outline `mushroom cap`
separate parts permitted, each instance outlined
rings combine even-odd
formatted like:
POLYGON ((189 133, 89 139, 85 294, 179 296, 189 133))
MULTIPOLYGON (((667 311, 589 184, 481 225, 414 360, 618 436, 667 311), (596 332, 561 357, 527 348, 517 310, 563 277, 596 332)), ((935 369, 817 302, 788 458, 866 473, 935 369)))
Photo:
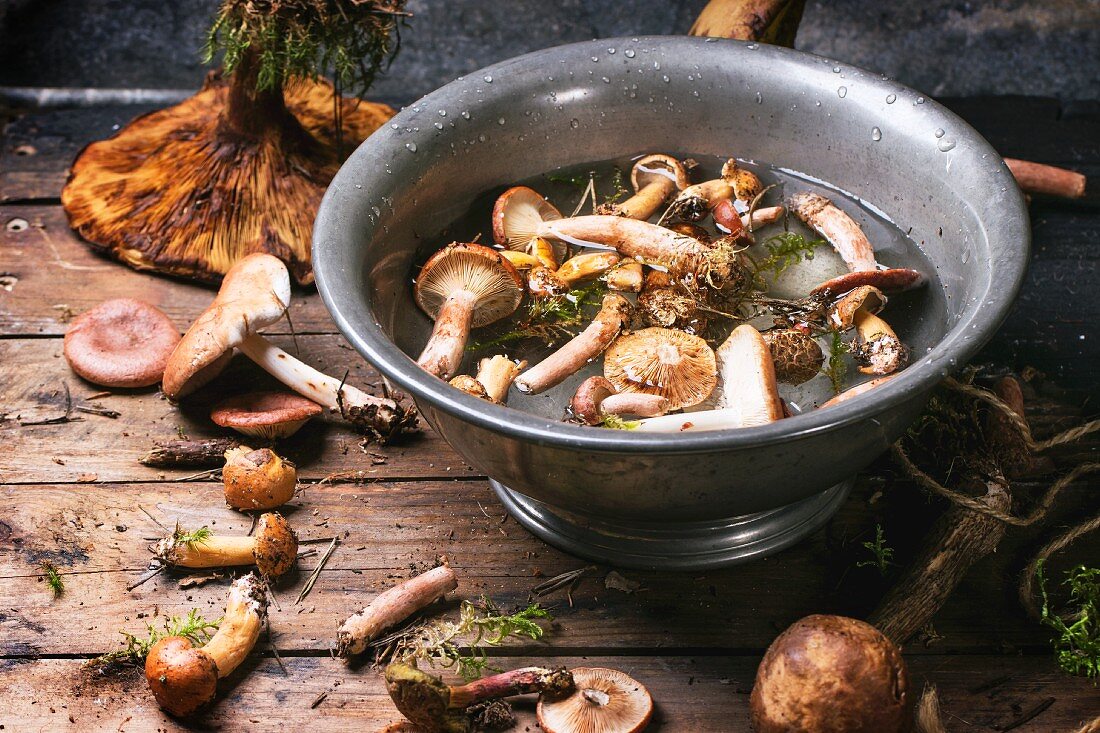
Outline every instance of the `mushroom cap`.
POLYGON ((572 670, 575 691, 563 698, 540 697, 537 707, 538 723, 545 733, 636 733, 648 727, 653 711, 653 703, 650 694, 642 684, 618 670, 594 667, 580 667, 572 670))
POLYGON ((395 706, 409 720, 426 731, 449 733, 467 733, 468 729, 463 711, 449 709, 450 689, 440 678, 403 663, 392 663, 386 666, 384 674, 387 690, 395 706))
POLYGON ((812 615, 795 622, 774 640, 760 664, 750 699, 752 728, 759 733, 777 733, 794 730, 810 733, 834 733, 853 731, 872 731, 876 733, 894 733, 907 730, 910 714, 907 667, 899 649, 877 629, 862 621, 838 616, 812 615))
POLYGON ((182 717, 190 716, 212 701, 215 697, 218 678, 217 666, 214 660, 202 650, 194 647, 189 639, 177 636, 161 638, 150 648, 145 661, 145 673, 147 682, 159 706, 172 715, 182 717))
POLYGON ((609 347, 604 356, 604 376, 621 392, 641 392, 660 395, 668 399, 670 410, 698 404, 708 397, 717 383, 717 372, 714 352, 702 338, 673 329, 651 327, 621 336, 609 347))
POLYGON ((170 355, 180 340, 179 330, 164 313, 150 303, 128 298, 119 298, 104 301, 74 319, 64 335, 64 355, 73 371, 83 378, 97 385, 120 388, 134 388, 150 386, 160 381, 170 355))
POLYGON ((605 377, 594 375, 583 381, 576 391, 571 401, 571 409, 575 416, 582 420, 585 424, 596 425, 600 423, 603 417, 600 407, 603 400, 617 392, 614 385, 605 377))
POLYGON ((861 309, 872 314, 878 313, 885 307, 887 300, 884 294, 873 286, 864 285, 847 292, 830 306, 827 318, 829 325, 842 330, 851 329, 855 324, 856 313, 861 309))
POLYGON ((552 297, 562 295, 569 291, 569 285, 563 280, 551 269, 541 265, 532 268, 528 271, 526 284, 529 293, 536 298, 552 297))
POLYGON ((256 391, 230 397, 216 404, 210 414, 211 420, 219 426, 231 428, 245 435, 261 437, 269 440, 288 437, 298 431, 309 419, 322 413, 323 407, 293 392, 277 391, 256 391))
POLYGON ((514 266, 493 249, 476 244, 456 242, 448 245, 434 254, 422 267, 415 286, 415 298, 419 307, 434 320, 445 301, 456 291, 469 291, 478 297, 472 316, 471 327, 477 328, 511 315, 523 300, 524 280, 514 266))
POLYGON ((796 385, 804 383, 818 374, 824 361, 824 356, 818 343, 801 329, 774 329, 761 334, 772 355, 776 378, 780 381, 796 385))
POLYGON ((650 183, 660 180, 671 180, 674 184, 677 191, 682 190, 690 184, 687 171, 679 160, 672 156, 665 154, 652 154, 643 157, 634 163, 631 173, 631 183, 636 192, 650 183))
POLYGON ((722 167, 722 176, 732 187, 734 191, 734 200, 747 207, 750 202, 763 191, 763 185, 759 178, 751 171, 739 166, 734 158, 730 158, 722 167))
MULTIPOLYGON (((562 214, 536 191, 526 186, 515 186, 507 190, 499 196, 495 203, 492 215, 493 236, 496 244, 512 249, 523 250, 535 235, 542 222, 562 218, 562 214)), ((561 249, 558 253, 558 262, 562 261, 565 247, 560 244, 561 249)))
POLYGON ((290 304, 290 285, 289 274, 283 262, 272 255, 258 253, 244 256, 227 272, 217 295, 212 304, 199 316, 176 346, 165 368, 162 389, 170 399, 178 399, 196 390, 217 376, 229 361, 233 349, 249 336, 280 319, 290 304))
POLYGON ((871 286, 887 293, 899 292, 916 288, 924 284, 927 280, 922 273, 908 268, 890 268, 849 272, 831 279, 811 289, 810 295, 827 294, 833 297, 840 296, 860 286, 871 286))
POLYGON ((295 464, 284 460, 268 448, 254 450, 246 446, 239 446, 225 452, 226 463, 222 471, 225 498, 228 505, 241 510, 271 509, 281 506, 292 499, 296 490, 297 476, 295 464))
POLYGON ((738 237, 744 236, 745 232, 744 223, 733 199, 724 199, 717 204, 711 212, 715 223, 720 230, 728 233, 729 236, 738 237))
POLYGON ((286 573, 296 564, 298 544, 298 538, 285 518, 277 513, 272 512, 261 515, 255 532, 256 544, 254 551, 255 562, 260 573, 266 577, 278 577, 286 573))

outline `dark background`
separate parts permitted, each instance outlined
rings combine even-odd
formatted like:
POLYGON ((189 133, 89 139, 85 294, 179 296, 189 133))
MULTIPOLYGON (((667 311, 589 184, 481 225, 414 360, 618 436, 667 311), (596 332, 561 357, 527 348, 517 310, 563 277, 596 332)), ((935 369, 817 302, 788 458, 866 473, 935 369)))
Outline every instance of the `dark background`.
MULTIPOLYGON (((1100 0, 990 0, 984 3, 941 0, 809 0, 797 47, 889 75, 932 96, 968 96, 986 94, 1022 94, 1072 100, 1100 100, 1100 0)), ((193 89, 200 84, 204 69, 197 55, 218 0, 0 0, 0 86, 136 87, 193 89)), ((407 8, 415 14, 403 36, 403 51, 389 74, 376 83, 375 96, 406 101, 421 96, 457 76, 520 53, 570 41, 643 34, 686 33, 705 0, 619 0, 612 2, 573 0, 410 0, 407 8)))

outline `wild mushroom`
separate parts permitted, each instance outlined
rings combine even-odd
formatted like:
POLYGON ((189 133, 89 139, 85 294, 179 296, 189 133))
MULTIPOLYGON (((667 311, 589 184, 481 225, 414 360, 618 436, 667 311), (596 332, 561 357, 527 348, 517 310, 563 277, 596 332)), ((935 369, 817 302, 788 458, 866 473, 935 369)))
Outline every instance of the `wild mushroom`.
POLYGON ((543 265, 538 265, 528 269, 526 281, 527 290, 534 298, 546 298, 559 296, 565 294, 569 289, 568 284, 558 277, 555 271, 543 265))
POLYGON ((283 517, 276 513, 266 513, 260 516, 254 535, 248 536, 232 536, 214 535, 209 532, 182 533, 178 531, 172 536, 159 541, 154 551, 157 557, 169 566, 187 568, 204 568, 249 565, 255 564, 264 577, 279 577, 295 566, 298 544, 297 536, 283 517))
POLYGON ((672 194, 683 189, 689 185, 687 172, 681 162, 672 156, 662 154, 646 155, 634 163, 631 173, 631 183, 635 192, 633 196, 620 203, 602 207, 599 213, 616 215, 639 220, 647 220, 657 211, 672 194))
POLYGON ((454 572, 446 563, 411 578, 379 594, 367 607, 345 620, 337 632, 337 655, 343 657, 362 654, 378 636, 457 588, 457 580, 454 572))
POLYGON ((723 231, 749 237, 756 231, 763 227, 778 222, 783 216, 786 209, 782 206, 777 206, 757 208, 744 213, 739 212, 736 205, 732 199, 727 199, 717 204, 712 213, 716 226, 723 231))
POLYGON ((761 335, 771 353, 776 376, 779 381, 797 385, 805 382, 819 374, 824 361, 822 350, 816 341, 803 330, 795 328, 771 329, 761 335))
POLYGON ((235 347, 263 369, 299 394, 338 414, 358 428, 385 440, 416 424, 415 408, 404 409, 391 399, 376 397, 319 372, 268 342, 256 332, 281 318, 290 301, 289 275, 284 264, 272 255, 252 254, 241 259, 226 274, 216 298, 190 327, 169 358, 162 383, 163 392, 171 399, 178 400, 206 384, 225 368, 235 347))
POLYGON ((651 327, 620 336, 606 352, 604 360, 604 375, 619 392, 639 392, 663 396, 668 400, 668 410, 674 410, 698 404, 708 397, 717 383, 715 353, 701 337, 672 329, 651 327))
POLYGON ((874 388, 891 380, 898 375, 894 374, 889 376, 878 377, 850 388, 833 397, 822 404, 819 409, 842 403, 867 392, 874 388))
POLYGON ((795 730, 805 733, 831 733, 835 731, 874 731, 878 733, 900 733, 909 729, 911 702, 908 689, 908 672, 900 650, 876 628, 859 620, 838 616, 812 615, 795 622, 774 640, 760 664, 750 699, 752 728, 759 733, 778 733, 795 730))
POLYGON ((458 375, 449 380, 450 385, 472 396, 488 400, 488 395, 483 385, 474 377, 467 375, 458 375))
POLYGON ((597 278, 607 272, 620 262, 620 256, 614 252, 595 252, 576 255, 563 263, 556 271, 556 276, 569 287, 581 282, 597 278))
POLYGON ((254 574, 249 574, 232 583, 226 608, 216 633, 201 648, 195 648, 188 638, 177 636, 161 638, 150 648, 145 661, 145 676, 150 689, 161 708, 173 716, 189 717, 214 700, 218 680, 229 676, 247 657, 258 639, 267 607, 265 584, 254 574))
POLYGON ((669 401, 663 396, 640 392, 618 392, 610 381, 600 376, 591 376, 579 386, 570 403, 570 408, 573 414, 587 425, 599 425, 606 415, 627 415, 651 417, 665 414, 669 409, 669 401))
POLYGON ((648 727, 653 711, 653 701, 648 691, 642 684, 620 671, 611 669, 582 667, 571 670, 575 689, 569 696, 555 697, 547 694, 540 697, 537 707, 538 724, 545 733, 638 733, 648 727))
POLYGON ((523 297, 523 279, 512 265, 495 250, 472 243, 452 243, 432 256, 422 267, 416 282, 415 297, 418 306, 436 321, 432 334, 417 362, 426 371, 443 379, 451 377, 458 369, 471 329, 489 324, 514 313, 523 297))
POLYGON ((881 291, 873 286, 863 285, 855 288, 845 293, 830 306, 827 312, 826 320, 829 327, 843 331, 849 330, 855 326, 857 313, 877 314, 887 305, 887 299, 881 291))
POLYGON ((876 261, 873 248, 859 224, 825 197, 812 193, 804 192, 792 196, 789 209, 805 223, 829 242, 845 262, 850 272, 827 281, 812 289, 811 295, 826 291, 835 297, 861 285, 871 285, 885 292, 893 292, 911 289, 923 284, 926 280, 920 272, 906 268, 881 268, 876 261))
POLYGON ((97 385, 116 388, 136 388, 150 386, 160 381, 170 354, 180 340, 179 331, 167 316, 153 305, 131 298, 118 298, 102 302, 75 318, 65 333, 63 350, 70 367, 81 377, 97 385))
POLYGON ((483 386, 489 400, 498 404, 503 404, 506 400, 509 389, 517 377, 527 365, 525 359, 517 362, 501 355, 496 355, 489 358, 484 358, 480 361, 476 380, 483 386))
POLYGON ((546 262, 545 240, 541 241, 534 233, 543 222, 562 218, 561 213, 537 192, 527 186, 515 186, 507 190, 497 198, 492 214, 492 229, 495 243, 511 250, 527 251, 542 260, 544 265, 555 270, 558 262, 563 259, 566 249, 562 244, 553 250, 554 262, 546 262))
POLYGON ((604 274, 604 279, 609 289, 621 292, 639 292, 643 285, 643 264, 634 260, 624 260, 604 274))
POLYGON ((290 501, 294 496, 297 483, 297 474, 295 465, 266 448, 254 450, 245 445, 225 451, 225 465, 222 471, 225 498, 228 505, 236 509, 249 511, 274 509, 290 501))
POLYGON ((270 441, 289 437, 295 433, 313 417, 323 413, 323 407, 294 393, 278 391, 259 391, 232 396, 216 404, 210 414, 211 420, 219 426, 231 428, 247 436, 257 437, 270 441))
MULTIPOLYGON (((629 322, 632 306, 624 297, 613 293, 604 296, 599 311, 588 326, 583 331, 541 362, 521 373, 515 380, 516 388, 526 394, 538 394, 562 382, 602 353, 629 322)), ((614 220, 631 221, 617 217, 606 217, 614 220)))
POLYGON ((439 678, 402 663, 391 663, 386 667, 385 678, 388 692, 398 710, 427 733, 470 733, 473 724, 466 710, 477 703, 521 694, 542 693, 555 697, 568 694, 573 688, 573 676, 563 668, 554 670, 540 667, 527 667, 479 679, 461 686, 448 686, 439 678))
POLYGON ((676 216, 691 222, 699 221, 725 201, 731 203, 737 216, 723 216, 721 223, 728 232, 741 225, 739 214, 748 211, 751 203, 763 190, 762 184, 757 176, 750 171, 738 166, 735 159, 731 158, 723 165, 720 178, 706 181, 686 187, 677 196, 665 216, 676 216))
POLYGON ((880 318, 864 309, 860 309, 855 314, 854 319, 857 335, 852 353, 860 372, 865 374, 886 375, 897 371, 904 366, 908 359, 908 350, 888 324, 880 318))
POLYGON ((636 301, 637 311, 646 324, 667 328, 673 328, 694 334, 699 334, 705 331, 708 321, 706 317, 700 314, 700 297, 685 285, 673 282, 667 273, 653 270, 645 276, 645 283, 636 301))

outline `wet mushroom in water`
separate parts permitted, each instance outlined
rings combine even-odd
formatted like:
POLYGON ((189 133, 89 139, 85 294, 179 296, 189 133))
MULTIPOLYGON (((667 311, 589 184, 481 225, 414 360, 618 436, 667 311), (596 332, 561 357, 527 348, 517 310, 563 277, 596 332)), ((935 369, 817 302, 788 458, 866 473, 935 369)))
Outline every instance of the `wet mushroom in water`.
POLYGON ((564 262, 555 273, 556 277, 566 285, 568 289, 581 282, 598 278, 619 264, 621 258, 616 252, 590 252, 576 255, 564 262))
POLYGON ((702 338, 678 330, 652 327, 621 336, 607 350, 604 360, 604 375, 619 392, 640 392, 665 397, 668 401, 668 410, 674 410, 699 404, 711 394, 717 382, 715 354, 702 338))
POLYGON ((715 222, 725 231, 737 236, 744 226, 740 215, 749 211, 751 203, 763 190, 763 185, 754 173, 739 166, 734 158, 729 158, 723 166, 720 177, 686 187, 679 193, 664 218, 677 217, 690 222, 700 221, 709 213, 714 215, 715 222))
POLYGON ((642 288, 644 280, 643 265, 635 260, 627 260, 620 263, 605 273, 604 279, 609 289, 614 291, 638 293, 642 288))
POLYGON ((502 193, 495 202, 492 214, 493 242, 510 250, 523 251, 533 256, 549 269, 555 270, 566 254, 568 248, 559 242, 556 246, 530 233, 544 222, 562 218, 561 213, 535 190, 525 186, 515 186, 502 193))
POLYGON ((624 673, 614 669, 581 667, 571 670, 575 688, 569 696, 557 697, 547 694, 540 696, 537 708, 538 724, 545 733, 638 733, 648 727, 653 711, 653 701, 647 689, 640 683, 624 673))
POLYGON ((523 279, 512 265, 495 250, 472 243, 452 243, 432 256, 423 266, 416 280, 415 298, 419 307, 435 321, 433 332, 416 363, 427 372, 443 379, 448 379, 455 374, 460 364, 471 328, 484 326, 511 315, 518 308, 523 296, 523 279))
POLYGON ((527 365, 526 360, 515 361, 505 356, 497 355, 480 360, 477 375, 477 380, 483 387, 489 400, 497 404, 503 404, 506 400, 509 389, 514 381, 527 365))
POLYGON ((162 709, 174 716, 185 717, 192 715, 214 700, 218 680, 229 676, 247 657, 259 637, 267 607, 265 584, 254 574, 249 574, 232 583, 226 608, 216 633, 201 648, 195 648, 188 638, 176 636, 162 638, 150 648, 145 661, 146 680, 155 699, 162 709))
POLYGON ((912 289, 925 283, 925 278, 920 272, 906 268, 881 268, 876 261, 872 245, 857 222, 825 197, 813 193, 803 192, 793 196, 790 201, 790 208, 793 213, 830 243, 847 265, 849 273, 831 279, 812 289, 811 295, 825 292, 837 296, 862 285, 871 285, 885 292, 894 292, 912 289))
POLYGON ((211 420, 219 426, 231 428, 245 435, 271 441, 289 437, 295 433, 313 417, 321 414, 324 410, 321 406, 292 392, 270 391, 258 391, 230 397, 216 404, 210 414, 211 420))
POLYGON ((600 376, 591 376, 579 386, 570 403, 570 409, 573 415, 588 425, 600 425, 607 415, 651 417, 666 414, 669 409, 669 402, 664 396, 638 392, 618 392, 610 381, 600 376))
POLYGON ((83 378, 97 385, 115 388, 137 388, 151 386, 161 380, 170 355, 180 340, 179 330, 164 313, 151 304, 130 298, 119 298, 105 301, 76 317, 65 332, 63 349, 65 357, 73 371, 83 378))
POLYGON ((271 255, 253 254, 243 258, 228 271, 213 303, 197 318, 172 353, 165 368, 162 390, 169 399, 178 400, 205 385, 224 369, 236 348, 263 369, 299 394, 338 414, 357 428, 384 441, 416 425, 415 408, 404 409, 392 399, 375 397, 316 370, 268 342, 258 331, 280 319, 291 301, 289 275, 284 263, 271 255))
POLYGON ((616 215, 639 220, 647 220, 659 209, 672 194, 683 189, 689 185, 688 175, 682 163, 674 157, 664 154, 646 155, 634 163, 631 173, 631 183, 635 193, 623 202, 601 206, 598 213, 616 215))
POLYGON ((831 398, 821 405, 819 409, 842 403, 867 392, 878 386, 887 382, 896 377, 897 373, 873 379, 850 388, 831 398))
POLYGON ((897 371, 905 365, 908 359, 908 348, 903 344, 889 325, 880 318, 864 309, 859 309, 854 318, 857 336, 852 351, 853 357, 857 363, 859 371, 865 374, 886 375, 897 371))
POLYGON ((336 64, 337 82, 363 94, 378 70, 397 49, 395 34, 404 0, 336 0, 330 3, 295 0, 256 3, 245 0, 223 0, 209 38, 210 53, 225 48, 225 74, 211 73, 199 93, 170 108, 140 116, 109 139, 92 143, 77 156, 61 196, 71 226, 96 249, 107 252, 134 268, 215 282, 248 253, 266 252, 284 259, 299 283, 313 282, 310 253, 312 222, 325 189, 345 155, 395 113, 389 106, 338 95, 332 84, 318 77, 334 58, 354 59, 354 63, 336 64))
POLYGON ((221 469, 226 503, 233 508, 246 511, 274 509, 290 501, 294 496, 297 484, 297 474, 295 465, 266 448, 254 450, 246 446, 240 446, 225 451, 225 466, 221 469))
POLYGON ((697 335, 705 331, 708 319, 700 313, 700 296, 684 285, 673 282, 666 272, 651 270, 645 277, 644 285, 636 301, 637 311, 644 323, 665 328, 673 328, 697 335))
POLYGON ((779 381, 795 385, 801 384, 818 375, 824 362, 824 355, 818 343, 803 330, 796 328, 771 329, 761 335, 771 353, 776 376, 779 381))
POLYGON ((199 536, 179 532, 158 542, 154 551, 157 557, 167 565, 179 568, 204 568, 238 566, 255 564, 262 576, 269 578, 280 577, 296 565, 298 540, 285 518, 276 513, 265 513, 260 517, 254 534, 249 536, 216 535, 206 532, 199 536))

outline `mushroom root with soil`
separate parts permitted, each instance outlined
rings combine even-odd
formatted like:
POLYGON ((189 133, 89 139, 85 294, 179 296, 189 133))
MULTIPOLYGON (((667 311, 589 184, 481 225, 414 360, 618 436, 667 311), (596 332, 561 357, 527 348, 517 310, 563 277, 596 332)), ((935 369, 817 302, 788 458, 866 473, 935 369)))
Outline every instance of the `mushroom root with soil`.
POLYGON ((294 497, 297 484, 297 473, 295 465, 266 448, 254 450, 246 446, 239 446, 225 451, 225 464, 222 470, 225 500, 230 507, 245 511, 274 509, 287 503, 294 497))
POLYGON ((545 733, 639 733, 647 728, 652 717, 654 706, 649 692, 641 683, 622 672, 613 669, 593 667, 579 667, 571 670, 574 686, 573 692, 566 696, 541 695, 537 707, 538 724, 545 733))
POLYGON ((155 556, 170 567, 194 569, 203 568, 255 565, 264 578, 275 578, 285 574, 295 566, 297 558, 298 538, 284 517, 274 512, 260 515, 254 534, 247 536, 216 535, 207 531, 198 536, 179 532, 158 542, 154 550, 155 556))
POLYGON ((609 415, 651 417, 662 415, 670 410, 669 400, 665 396, 638 392, 618 392, 613 384, 603 376, 592 376, 580 384, 571 401, 570 409, 574 416, 587 425, 598 425, 609 415))
POLYGON ((114 388, 140 388, 157 384, 161 380, 170 356, 180 340, 179 330, 164 313, 151 304, 131 298, 118 298, 102 302, 75 318, 66 331, 63 344, 63 353, 72 370, 81 377, 94 384, 114 388))
POLYGON ((229 676, 245 659, 253 648, 259 636, 266 613, 267 599, 264 582, 254 574, 249 574, 232 583, 226 608, 216 633, 202 647, 196 648, 188 638, 177 636, 163 637, 150 648, 145 661, 146 680, 155 699, 162 709, 174 716, 185 717, 192 715, 213 701, 219 679, 229 676))

